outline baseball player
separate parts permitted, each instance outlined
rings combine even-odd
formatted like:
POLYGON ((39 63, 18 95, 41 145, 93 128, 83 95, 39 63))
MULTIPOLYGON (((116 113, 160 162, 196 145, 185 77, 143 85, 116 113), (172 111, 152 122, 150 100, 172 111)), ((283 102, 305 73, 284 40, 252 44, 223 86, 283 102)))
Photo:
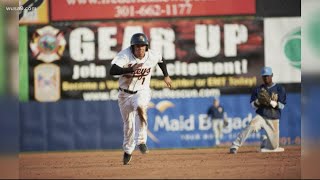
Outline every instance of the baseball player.
POLYGON ((124 165, 127 165, 131 160, 133 152, 137 144, 142 154, 145 154, 149 152, 146 144, 147 140, 147 108, 148 104, 151 99, 150 81, 153 70, 158 64, 164 75, 164 81, 170 89, 172 81, 168 74, 165 62, 160 54, 150 49, 149 48, 149 42, 147 36, 142 33, 136 33, 131 38, 131 46, 119 52, 111 63, 112 65, 110 71, 110 75, 120 75, 119 80, 119 89, 118 102, 123 122, 124 137, 123 144, 124 155, 123 160, 124 165))
POLYGON ((272 82, 273 73, 271 67, 262 67, 261 74, 264 84, 261 85, 255 88, 251 96, 250 102, 252 106, 256 111, 256 115, 245 129, 238 135, 236 139, 232 144, 230 149, 230 153, 235 154, 240 146, 244 143, 248 136, 253 132, 257 132, 262 128, 265 130, 266 136, 263 136, 260 148, 261 152, 280 152, 285 150, 279 147, 279 120, 281 117, 281 110, 285 107, 286 101, 286 93, 284 87, 278 84, 272 82))
POLYGON ((220 141, 223 137, 223 133, 222 131, 225 126, 227 126, 227 115, 220 103, 219 99, 215 98, 213 101, 213 105, 209 107, 208 111, 207 112, 207 118, 211 119, 212 121, 213 133, 214 131, 216 145, 220 145, 220 141))

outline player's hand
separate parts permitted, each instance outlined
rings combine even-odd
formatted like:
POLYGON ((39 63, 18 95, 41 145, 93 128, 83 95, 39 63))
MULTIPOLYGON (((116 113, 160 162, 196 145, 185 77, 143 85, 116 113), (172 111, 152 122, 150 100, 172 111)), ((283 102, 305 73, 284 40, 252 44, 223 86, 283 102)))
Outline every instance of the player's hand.
POLYGON ((167 75, 164 79, 165 82, 168 88, 169 86, 170 90, 172 86, 172 81, 170 77, 168 76, 167 75))
POLYGON ((141 63, 137 64, 139 63, 135 64, 132 66, 132 70, 134 71, 143 66, 143 63, 141 63))

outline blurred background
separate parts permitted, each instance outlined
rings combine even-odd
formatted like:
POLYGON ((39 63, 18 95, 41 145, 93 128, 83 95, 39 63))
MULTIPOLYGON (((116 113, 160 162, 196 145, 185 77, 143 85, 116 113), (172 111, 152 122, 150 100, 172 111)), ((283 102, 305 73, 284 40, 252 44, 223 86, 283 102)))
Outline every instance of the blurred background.
POLYGON ((17 7, 19 3, 15 0, 9 1, 1 1, 0 6, 0 170, 0 177, 5 179, 8 178, 18 178, 18 163, 19 141, 19 103, 18 99, 19 83, 19 73, 18 42, 19 44, 18 36, 19 24, 18 19, 19 11, 7 11, 4 7, 9 6, 17 7))
POLYGON ((302 96, 301 101, 302 109, 302 135, 303 139, 302 144, 302 176, 306 178, 320 178, 320 174, 318 170, 320 159, 319 151, 320 143, 320 132, 319 130, 320 124, 317 112, 319 112, 319 108, 316 104, 320 98, 318 94, 320 85, 320 53, 320 23, 319 18, 320 2, 313 0, 303 0, 301 4, 302 20, 302 26, 303 30, 302 37, 303 41, 302 50, 302 56, 303 60, 302 67, 302 96))
MULTIPOLYGON (((251 92, 255 86, 261 84, 260 69, 264 66, 271 66, 274 74, 273 81, 284 86, 287 92, 287 103, 280 121, 280 142, 282 147, 290 145, 308 147, 302 151, 305 156, 317 151, 316 146, 319 142, 319 123, 316 119, 317 105, 310 102, 317 102, 319 55, 320 39, 319 4, 318 0, 173 0, 132 1, 120 0, 116 1, 102 0, 1 0, 0 44, 1 142, 1 151, 13 153, 16 158, 18 152, 40 152, 82 150, 121 149, 123 136, 122 122, 117 101, 117 78, 109 75, 110 64, 117 52, 129 46, 131 35, 137 32, 144 32, 150 39, 150 48, 161 53, 167 63, 168 71, 173 81, 173 90, 166 89, 160 69, 155 69, 151 82, 153 93, 149 110, 148 145, 150 149, 159 148, 200 148, 229 146, 239 132, 254 117, 255 113, 249 104, 251 92), (227 114, 229 125, 223 129, 223 137, 220 143, 216 142, 211 122, 205 120, 207 111, 215 98, 219 99, 227 114), (305 40, 301 47, 301 37, 305 40)), ((260 142, 261 132, 249 136, 247 145, 254 145, 260 142)), ((311 177, 311 172, 303 173, 303 177, 311 177)), ((306 168, 313 173, 312 168, 306 168)), ((320 174, 314 173, 315 177, 320 174)))

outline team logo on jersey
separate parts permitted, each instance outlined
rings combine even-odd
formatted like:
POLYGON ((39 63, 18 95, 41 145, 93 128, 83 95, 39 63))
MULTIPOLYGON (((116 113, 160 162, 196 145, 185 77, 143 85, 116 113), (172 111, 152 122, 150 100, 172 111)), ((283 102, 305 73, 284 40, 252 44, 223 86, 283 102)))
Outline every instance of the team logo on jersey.
POLYGON ((53 64, 41 64, 34 68, 34 83, 35 99, 41 102, 47 102, 56 101, 61 98, 60 97, 60 69, 57 65, 53 64))
POLYGON ((148 75, 151 71, 151 68, 141 68, 136 70, 132 73, 134 74, 133 77, 138 77, 138 79, 142 79, 143 77, 148 75))
POLYGON ((32 39, 30 43, 30 47, 34 57, 38 60, 42 60, 44 62, 49 63, 60 59, 64 51, 66 43, 63 33, 59 30, 50 26, 46 26, 40 29, 39 29, 32 35, 32 39))
MULTIPOLYGON (((136 69, 132 74, 134 75, 130 76, 132 75, 123 75, 128 78, 134 77, 138 77, 138 80, 142 79, 143 77, 148 76, 151 71, 151 68, 138 68, 140 69, 136 69)), ((128 64, 128 67, 130 67, 134 64, 128 64)))

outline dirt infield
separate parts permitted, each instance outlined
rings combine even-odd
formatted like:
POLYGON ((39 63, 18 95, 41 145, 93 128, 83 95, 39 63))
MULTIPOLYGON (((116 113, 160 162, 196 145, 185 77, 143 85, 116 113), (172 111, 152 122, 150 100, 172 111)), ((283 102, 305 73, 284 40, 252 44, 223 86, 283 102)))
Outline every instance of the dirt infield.
POLYGON ((152 150, 149 154, 143 155, 137 150, 133 153, 133 158, 129 165, 122 165, 122 160, 123 152, 119 150, 115 151, 66 152, 34 153, 22 153, 19 155, 20 163, 20 178, 42 179, 57 178, 92 178, 99 179, 103 178, 140 179, 149 179, 156 178, 160 179, 179 178, 195 179, 204 178, 210 179, 219 178, 259 178, 268 179, 272 178, 283 179, 301 178, 301 170, 300 166, 301 154, 301 146, 291 146, 285 147, 285 152, 277 153, 259 153, 256 146, 249 146, 247 147, 242 147, 237 154, 228 154, 229 149, 227 147, 219 148, 193 149, 152 150))

